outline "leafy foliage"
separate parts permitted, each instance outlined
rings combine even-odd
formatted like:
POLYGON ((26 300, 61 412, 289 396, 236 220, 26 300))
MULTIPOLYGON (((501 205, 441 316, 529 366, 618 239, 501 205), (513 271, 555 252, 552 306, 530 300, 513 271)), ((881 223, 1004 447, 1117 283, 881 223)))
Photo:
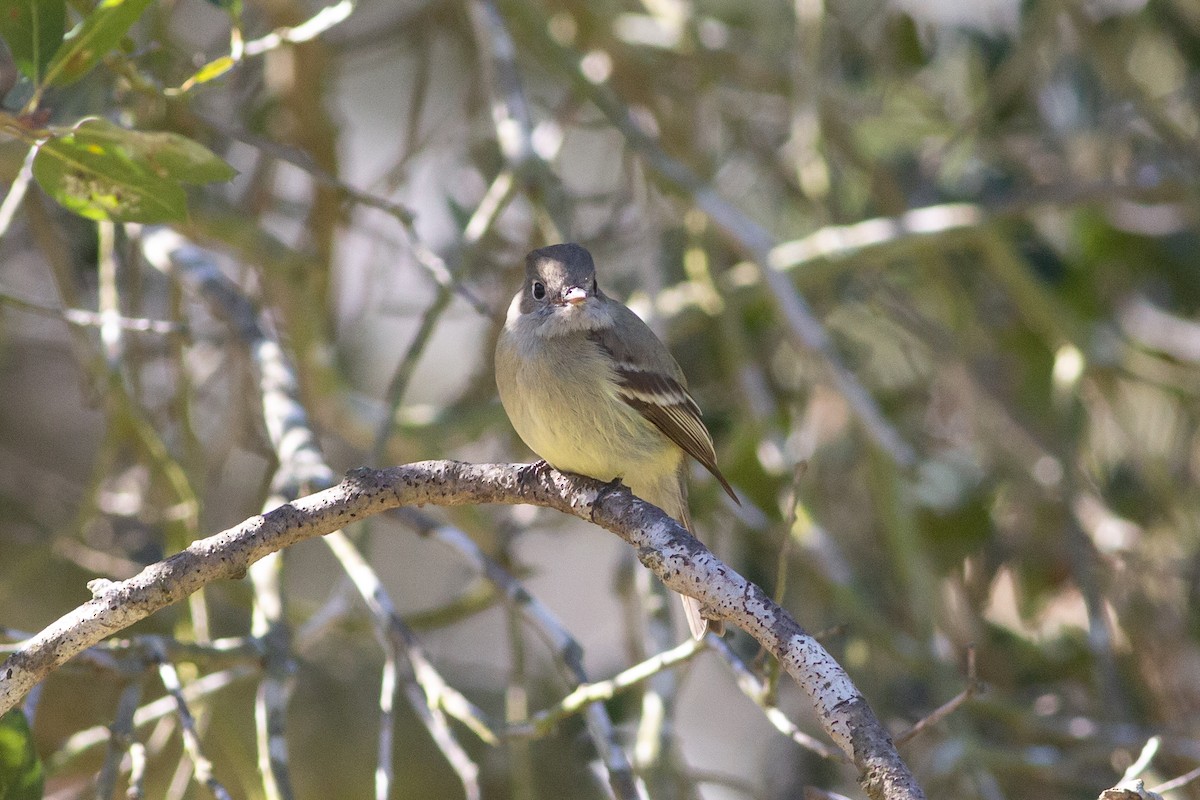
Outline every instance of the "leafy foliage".
POLYGON ((112 50, 119 44, 153 0, 102 0, 86 17, 81 24, 71 31, 58 48, 46 69, 43 84, 48 85, 66 86, 79 80, 90 71, 112 50))
POLYGON ((233 177, 235 170, 200 144, 175 133, 128 131, 103 119, 84 119, 68 131, 56 135, 39 145, 33 168, 34 176, 46 191, 65 207, 86 218, 122 222, 182 222, 186 217, 186 197, 181 184, 226 181, 233 177))
POLYGON ((18 69, 35 84, 40 83, 47 67, 63 39, 65 28, 65 0, 0 0, 0 36, 8 46, 18 69))
POLYGON ((36 751, 31 730, 22 710, 18 708, 0 716, 0 800, 40 800, 43 795, 43 767, 36 751))

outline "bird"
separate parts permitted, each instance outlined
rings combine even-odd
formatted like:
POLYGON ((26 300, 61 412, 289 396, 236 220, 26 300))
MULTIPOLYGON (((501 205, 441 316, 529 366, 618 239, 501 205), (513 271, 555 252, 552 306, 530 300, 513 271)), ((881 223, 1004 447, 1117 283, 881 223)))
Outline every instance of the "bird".
MULTIPOLYGON (((560 243, 533 250, 526 257, 524 282, 512 300, 495 349, 496 382, 502 405, 517 434, 537 456, 556 469, 608 482, 619 479, 638 497, 654 504, 694 534, 687 502, 687 456, 703 464, 735 502, 741 503, 717 464, 713 440, 702 420, 701 410, 688 391, 685 375, 666 347, 643 320, 623 304, 605 294, 598 286, 594 261, 588 250, 576 243, 560 243)), ((697 640, 711 627, 696 599, 681 595, 689 629, 697 640)), ((710 629, 719 634, 722 628, 715 622, 710 629)))

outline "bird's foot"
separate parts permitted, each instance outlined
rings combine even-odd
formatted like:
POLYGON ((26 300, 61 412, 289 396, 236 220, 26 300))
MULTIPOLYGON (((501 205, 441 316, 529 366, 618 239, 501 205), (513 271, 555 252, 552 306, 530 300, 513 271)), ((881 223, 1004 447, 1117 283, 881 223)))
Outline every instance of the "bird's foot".
POLYGON ((593 504, 598 503, 610 494, 619 490, 624 487, 621 476, 618 476, 605 484, 597 493, 596 499, 593 504))
POLYGON ((539 459, 529 465, 529 469, 535 477, 543 477, 554 468, 544 459, 539 459))

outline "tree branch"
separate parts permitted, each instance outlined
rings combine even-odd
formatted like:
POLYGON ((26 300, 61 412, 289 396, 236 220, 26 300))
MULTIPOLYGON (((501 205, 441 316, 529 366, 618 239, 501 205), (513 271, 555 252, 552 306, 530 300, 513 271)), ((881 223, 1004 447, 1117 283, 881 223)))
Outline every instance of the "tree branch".
POLYGON ((0 715, 15 705, 35 684, 75 654, 215 580, 241 578, 253 561, 300 541, 332 532, 370 515, 401 506, 495 503, 541 505, 589 520, 613 532, 636 548, 639 559, 673 590, 698 598, 710 614, 742 627, 776 657, 811 698, 824 729, 860 770, 860 782, 870 798, 924 798, 885 730, 839 664, 764 592, 728 567, 661 510, 632 496, 627 489, 539 466, 428 461, 380 470, 355 469, 337 486, 297 500, 207 538, 123 581, 107 585, 93 598, 40 632, 0 666, 0 715))

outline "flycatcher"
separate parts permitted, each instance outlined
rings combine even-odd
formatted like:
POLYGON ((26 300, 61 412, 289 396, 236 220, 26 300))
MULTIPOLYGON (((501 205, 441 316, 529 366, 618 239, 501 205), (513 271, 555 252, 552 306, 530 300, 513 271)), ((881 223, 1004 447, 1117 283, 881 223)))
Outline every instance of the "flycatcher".
MULTIPOLYGON (((682 370, 650 328, 623 304, 608 297, 598 288, 592 256, 585 248, 568 242, 535 250, 527 256, 525 282, 512 301, 495 353, 496 380, 503 407, 520 437, 540 457, 555 468, 605 481, 621 478, 635 495, 657 506, 692 531, 687 505, 686 456, 691 455, 713 474, 735 502, 740 502, 717 466, 713 441, 702 421, 700 409, 688 392, 682 370)), ((692 635, 701 639, 709 625, 695 599, 683 596, 684 609, 692 635)))

